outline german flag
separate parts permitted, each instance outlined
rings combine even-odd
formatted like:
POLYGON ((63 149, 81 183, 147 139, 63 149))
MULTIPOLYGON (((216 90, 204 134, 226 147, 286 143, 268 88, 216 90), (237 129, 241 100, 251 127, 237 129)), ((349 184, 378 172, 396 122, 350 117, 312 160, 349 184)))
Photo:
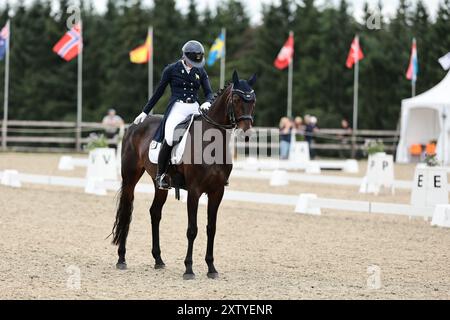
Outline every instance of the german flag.
POLYGON ((144 64, 149 63, 152 52, 151 53, 152 47, 152 39, 150 34, 148 34, 147 39, 144 45, 142 45, 136 48, 130 52, 130 61, 135 64, 144 64))

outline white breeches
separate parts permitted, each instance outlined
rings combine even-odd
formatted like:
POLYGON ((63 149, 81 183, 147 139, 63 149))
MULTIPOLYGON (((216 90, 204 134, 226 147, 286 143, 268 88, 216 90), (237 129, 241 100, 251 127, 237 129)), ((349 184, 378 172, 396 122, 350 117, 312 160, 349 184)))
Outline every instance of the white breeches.
POLYGON ((199 107, 200 107, 198 103, 194 103, 192 104, 176 102, 173 106, 165 125, 165 139, 168 144, 172 146, 174 139, 175 128, 188 117, 194 114, 197 115, 199 114, 199 107))

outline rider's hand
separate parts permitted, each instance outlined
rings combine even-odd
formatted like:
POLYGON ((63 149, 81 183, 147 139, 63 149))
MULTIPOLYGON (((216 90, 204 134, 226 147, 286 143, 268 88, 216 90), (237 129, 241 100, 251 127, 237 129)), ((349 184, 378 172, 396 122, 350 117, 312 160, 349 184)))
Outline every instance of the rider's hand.
POLYGON ((200 109, 204 111, 209 111, 210 107, 211 107, 211 103, 209 102, 205 102, 205 103, 201 105, 200 109))
POLYGON ((143 122, 144 122, 148 115, 146 113, 142 112, 134 121, 134 124, 138 125, 139 124, 143 122))

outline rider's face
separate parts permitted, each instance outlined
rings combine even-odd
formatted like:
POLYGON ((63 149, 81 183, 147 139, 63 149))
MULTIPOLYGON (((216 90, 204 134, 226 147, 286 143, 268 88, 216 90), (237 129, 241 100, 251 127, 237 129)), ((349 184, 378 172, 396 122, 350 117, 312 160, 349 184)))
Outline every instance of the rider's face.
POLYGON ((185 63, 187 67, 192 68, 194 67, 186 60, 184 60, 185 63))

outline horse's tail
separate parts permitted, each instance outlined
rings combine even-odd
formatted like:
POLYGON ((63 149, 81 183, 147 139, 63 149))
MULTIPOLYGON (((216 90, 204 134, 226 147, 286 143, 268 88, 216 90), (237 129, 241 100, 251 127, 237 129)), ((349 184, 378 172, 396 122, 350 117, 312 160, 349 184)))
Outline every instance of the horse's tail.
POLYGON ((112 232, 113 238, 112 244, 116 245, 125 244, 127 238, 132 217, 135 187, 142 175, 144 169, 138 167, 138 156, 133 145, 133 135, 131 131, 130 131, 125 135, 122 146, 122 185, 118 195, 118 203, 116 217, 112 232))

